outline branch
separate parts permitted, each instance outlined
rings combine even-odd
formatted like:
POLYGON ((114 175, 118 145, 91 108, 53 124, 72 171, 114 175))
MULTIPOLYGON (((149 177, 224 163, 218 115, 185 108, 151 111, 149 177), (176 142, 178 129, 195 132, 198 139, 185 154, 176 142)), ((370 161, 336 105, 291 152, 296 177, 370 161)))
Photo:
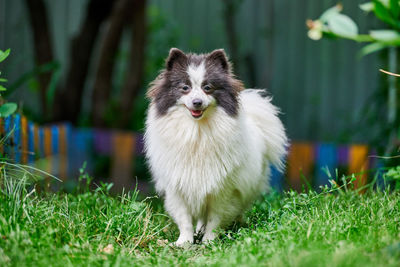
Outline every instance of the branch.
POLYGON ((379 71, 392 76, 399 77, 400 77, 400 74, 396 74, 382 69, 379 69, 379 71))

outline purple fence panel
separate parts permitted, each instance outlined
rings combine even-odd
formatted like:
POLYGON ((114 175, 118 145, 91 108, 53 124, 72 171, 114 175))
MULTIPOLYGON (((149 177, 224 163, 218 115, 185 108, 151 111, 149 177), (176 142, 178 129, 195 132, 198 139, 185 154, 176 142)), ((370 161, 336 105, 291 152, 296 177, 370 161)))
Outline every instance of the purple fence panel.
POLYGON ((111 155, 111 151, 112 147, 111 142, 112 144, 112 132, 108 130, 101 130, 97 129, 95 130, 94 131, 94 148, 96 153, 104 155, 111 155))

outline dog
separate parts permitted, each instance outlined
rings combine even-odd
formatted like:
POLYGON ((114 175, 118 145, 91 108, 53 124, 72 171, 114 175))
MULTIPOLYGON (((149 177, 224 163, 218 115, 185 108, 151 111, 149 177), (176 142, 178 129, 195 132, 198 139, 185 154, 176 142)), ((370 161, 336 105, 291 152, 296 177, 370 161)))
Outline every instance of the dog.
POLYGON ((271 98, 266 95, 264 90, 248 89, 244 90, 243 83, 234 76, 231 65, 223 49, 219 49, 207 54, 187 54, 176 48, 171 48, 165 67, 150 85, 147 94, 150 102, 147 114, 144 140, 146 157, 157 192, 164 197, 165 208, 178 226, 180 233, 175 245, 181 246, 187 242, 194 243, 194 234, 201 232, 203 243, 216 239, 215 229, 227 227, 235 221, 241 219, 244 213, 258 196, 269 188, 270 166, 274 165, 281 171, 284 167, 283 159, 286 153, 287 141, 284 127, 278 116, 279 110, 271 104, 271 98))

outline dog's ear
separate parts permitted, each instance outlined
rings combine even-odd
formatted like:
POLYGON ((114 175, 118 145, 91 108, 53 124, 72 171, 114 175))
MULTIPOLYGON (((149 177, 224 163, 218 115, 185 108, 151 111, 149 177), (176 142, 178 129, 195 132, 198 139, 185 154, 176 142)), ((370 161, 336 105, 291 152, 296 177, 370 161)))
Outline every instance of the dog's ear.
POLYGON ((225 52, 224 49, 219 49, 212 51, 209 55, 208 53, 207 60, 208 60, 214 63, 212 64, 219 64, 222 68, 224 71, 228 72, 230 68, 229 61, 225 52))
POLYGON ((180 49, 176 48, 171 48, 169 54, 169 55, 166 61, 166 68, 168 71, 172 70, 175 64, 180 64, 182 67, 184 62, 186 62, 187 58, 187 57, 180 49))

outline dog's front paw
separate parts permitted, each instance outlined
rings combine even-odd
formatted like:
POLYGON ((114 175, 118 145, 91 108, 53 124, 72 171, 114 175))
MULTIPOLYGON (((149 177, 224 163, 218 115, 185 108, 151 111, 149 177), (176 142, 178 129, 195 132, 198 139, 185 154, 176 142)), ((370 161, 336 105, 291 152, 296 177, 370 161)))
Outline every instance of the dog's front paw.
POLYGON ((193 242, 193 236, 189 237, 191 236, 184 236, 180 235, 178 239, 174 244, 175 246, 179 247, 183 247, 189 245, 191 245, 193 242))

